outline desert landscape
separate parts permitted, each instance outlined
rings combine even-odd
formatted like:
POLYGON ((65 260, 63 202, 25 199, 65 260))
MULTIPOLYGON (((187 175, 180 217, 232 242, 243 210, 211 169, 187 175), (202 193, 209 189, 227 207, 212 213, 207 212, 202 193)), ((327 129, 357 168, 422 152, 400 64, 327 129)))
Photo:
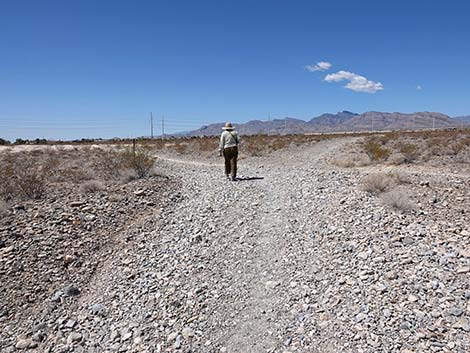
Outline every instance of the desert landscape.
POLYGON ((239 0, 159 1, 91 1, 2 1, 0 18, 0 353, 470 353, 470 83, 469 1, 306 1, 239 0))
POLYGON ((222 161, 217 155, 217 137, 139 141, 134 151, 130 144, 12 146, 3 148, 0 153, 1 165, 0 278, 1 283, 0 344, 2 353, 23 350, 30 352, 171 352, 469 352, 470 332, 470 136, 468 130, 338 135, 247 136, 240 145, 238 182, 224 180, 222 161))

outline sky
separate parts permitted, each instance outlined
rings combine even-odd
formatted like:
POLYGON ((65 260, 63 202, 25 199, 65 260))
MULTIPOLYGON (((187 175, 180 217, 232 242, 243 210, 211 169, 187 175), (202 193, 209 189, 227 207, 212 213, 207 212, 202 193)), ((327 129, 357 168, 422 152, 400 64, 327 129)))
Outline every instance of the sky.
POLYGON ((189 1, 121 1, 117 0, 35 1, 0 1, 0 137, 12 140, 18 137, 69 139, 93 137, 136 137, 150 134, 150 111, 154 117, 154 135, 160 135, 163 116, 166 133, 193 129, 212 122, 243 122, 254 119, 292 117, 307 120, 326 112, 333 113, 344 110, 360 113, 373 110, 395 112, 437 111, 453 116, 470 115, 470 25, 470 1, 352 1, 239 0, 189 1))

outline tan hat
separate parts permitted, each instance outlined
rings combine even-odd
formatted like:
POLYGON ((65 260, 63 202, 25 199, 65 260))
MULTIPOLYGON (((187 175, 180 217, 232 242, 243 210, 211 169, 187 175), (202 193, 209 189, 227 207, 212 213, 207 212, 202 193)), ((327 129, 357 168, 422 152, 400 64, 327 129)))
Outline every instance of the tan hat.
POLYGON ((226 130, 233 130, 233 127, 231 123, 230 122, 226 122, 225 126, 221 129, 226 130))

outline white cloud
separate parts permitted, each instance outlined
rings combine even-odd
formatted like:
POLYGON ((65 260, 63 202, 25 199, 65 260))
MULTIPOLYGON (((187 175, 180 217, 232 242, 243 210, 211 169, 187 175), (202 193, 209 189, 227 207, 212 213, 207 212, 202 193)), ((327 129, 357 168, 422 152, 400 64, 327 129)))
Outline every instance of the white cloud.
POLYGON ((416 88, 416 90, 421 90, 424 88, 420 85, 417 85, 416 88))
POLYGON ((328 62, 321 61, 314 65, 309 65, 305 66, 305 69, 310 72, 321 71, 325 71, 331 68, 332 66, 332 64, 328 62))
POLYGON ((329 82, 333 82, 350 81, 346 84, 345 88, 358 92, 375 93, 379 91, 384 89, 384 85, 379 82, 371 81, 364 77, 354 73, 342 70, 335 73, 326 75, 323 81, 329 82))

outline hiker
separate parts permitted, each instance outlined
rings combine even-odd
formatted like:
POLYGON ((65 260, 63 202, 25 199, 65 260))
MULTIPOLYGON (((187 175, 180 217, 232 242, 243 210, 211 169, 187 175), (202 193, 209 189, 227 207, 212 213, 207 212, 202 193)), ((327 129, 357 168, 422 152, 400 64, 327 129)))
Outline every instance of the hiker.
POLYGON ((225 161, 225 175, 228 180, 236 181, 237 169, 238 147, 239 140, 238 133, 234 131, 231 123, 228 121, 222 129, 224 130, 221 135, 219 147, 220 155, 221 157, 223 154, 225 161))

